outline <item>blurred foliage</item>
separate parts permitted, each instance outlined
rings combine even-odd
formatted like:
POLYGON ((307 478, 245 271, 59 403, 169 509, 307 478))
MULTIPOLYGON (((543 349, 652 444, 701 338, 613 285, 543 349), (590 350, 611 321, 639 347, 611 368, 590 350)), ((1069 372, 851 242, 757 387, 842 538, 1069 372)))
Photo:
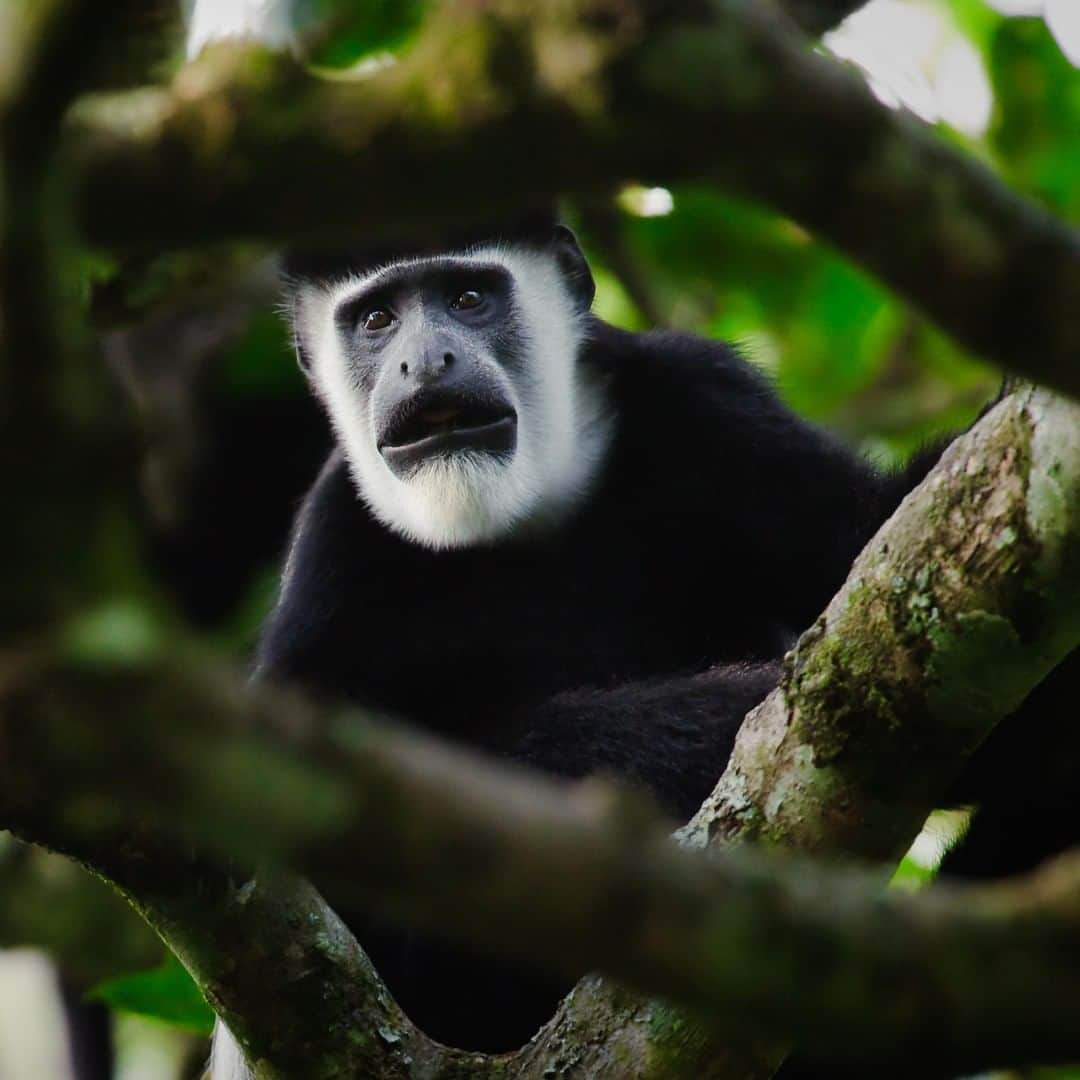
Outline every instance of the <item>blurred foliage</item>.
POLYGON ((251 318, 238 340, 227 348, 221 358, 223 391, 232 394, 258 396, 284 396, 307 393, 306 382, 294 361, 292 347, 285 332, 286 328, 282 320, 270 311, 257 311, 251 318))
POLYGON ((917 891, 932 882, 937 876, 944 858, 948 851, 961 842, 969 827, 972 815, 970 807, 934 811, 929 817, 920 833, 894 873, 890 883, 892 887, 909 892, 917 891))
POLYGON ((890 882, 891 887, 908 892, 915 892, 932 882, 936 875, 935 870, 927 867, 918 862, 910 854, 905 856, 895 871, 890 882))
POLYGON ((999 108, 989 141, 1005 176, 1015 186, 1034 195, 1059 212, 1074 218, 1080 215, 1080 76, 1039 18, 1003 19, 990 41, 988 63, 999 108))
MULTIPOLYGON (((732 340, 774 376, 780 390, 793 407, 839 431, 887 462, 897 461, 935 435, 965 426, 997 391, 998 375, 964 352, 867 275, 782 218, 704 187, 674 189, 672 211, 662 216, 635 216, 624 209, 638 200, 621 198, 626 242, 672 326, 732 340)), ((1080 76, 1039 17, 1005 17, 980 0, 957 0, 941 7, 951 19, 953 35, 965 39, 982 60, 993 94, 992 120, 985 134, 977 137, 942 128, 942 135, 985 159, 1015 187, 1074 219, 1080 212, 1080 76)), ((610 320, 638 329, 642 320, 625 293, 611 286, 603 248, 594 249, 586 232, 582 237, 601 270, 597 309, 610 320)), ((933 7, 922 0, 907 0, 912 9, 933 7)), ((881 5, 902 6, 899 0, 880 0, 881 5)))
POLYGON ((333 32, 320 34, 311 59, 315 66, 329 69, 346 70, 372 55, 396 51, 408 43, 421 23, 426 7, 424 0, 367 0, 363 3, 348 5, 336 0, 301 0, 298 18, 302 25, 309 20, 313 26, 328 25, 333 32))
MULTIPOLYGON (((669 313, 669 325, 734 341, 750 359, 770 371, 783 395, 797 410, 867 444, 888 460, 898 460, 936 433, 964 426, 995 390, 998 377, 964 353, 864 273, 784 219, 704 187, 676 188, 672 213, 662 217, 625 217, 626 241, 635 259, 645 266, 660 309, 669 313)), ((607 288, 599 291, 597 308, 606 318, 628 325, 640 324, 636 316, 627 317, 627 299, 607 288)), ((593 251, 586 231, 582 237, 594 260, 603 268, 603 251, 593 251)))
POLYGON ((74 986, 84 988, 126 972, 158 962, 163 952, 161 942, 145 923, 111 887, 79 865, 59 855, 21 842, 0 830, 0 948, 45 948, 61 965, 67 980, 74 986))

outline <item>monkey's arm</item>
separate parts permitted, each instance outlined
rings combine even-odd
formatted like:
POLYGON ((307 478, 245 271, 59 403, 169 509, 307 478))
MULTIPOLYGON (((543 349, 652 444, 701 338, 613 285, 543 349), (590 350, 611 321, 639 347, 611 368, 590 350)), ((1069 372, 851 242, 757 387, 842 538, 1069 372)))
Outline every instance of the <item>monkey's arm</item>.
POLYGON ((681 822, 692 816, 718 780, 728 761, 738 728, 746 714, 776 686, 780 673, 780 662, 721 664, 699 675, 623 685, 609 690, 579 690, 559 694, 543 703, 515 713, 493 749, 507 757, 549 773, 569 777, 582 777, 598 773, 625 779, 650 792, 668 813, 681 822))

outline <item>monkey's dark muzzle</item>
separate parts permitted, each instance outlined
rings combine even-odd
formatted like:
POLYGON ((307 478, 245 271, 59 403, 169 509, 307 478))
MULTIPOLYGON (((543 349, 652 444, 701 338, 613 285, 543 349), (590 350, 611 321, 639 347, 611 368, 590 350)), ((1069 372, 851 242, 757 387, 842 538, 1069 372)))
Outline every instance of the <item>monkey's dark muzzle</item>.
POLYGON ((458 393, 445 389, 435 389, 415 394, 393 410, 378 442, 379 451, 394 474, 404 477, 432 458, 466 452, 486 454, 498 457, 511 457, 516 449, 517 417, 512 407, 505 401, 458 393))

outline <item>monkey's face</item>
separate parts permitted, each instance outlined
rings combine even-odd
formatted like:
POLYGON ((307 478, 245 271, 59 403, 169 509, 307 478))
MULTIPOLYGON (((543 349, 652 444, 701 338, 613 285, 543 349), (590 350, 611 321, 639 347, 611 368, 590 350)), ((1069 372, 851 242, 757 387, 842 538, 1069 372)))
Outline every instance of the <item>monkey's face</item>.
POLYGON ((361 495, 384 524, 410 539, 432 547, 452 547, 496 540, 514 531, 547 522, 571 506, 593 472, 607 442, 606 414, 594 386, 578 365, 583 312, 568 290, 559 260, 544 250, 495 247, 403 261, 328 285, 301 284, 297 296, 297 333, 313 384, 328 410, 361 495))
POLYGON ((338 307, 336 319, 352 365, 366 392, 372 436, 384 463, 404 483, 426 470, 508 466, 517 450, 518 388, 522 385, 526 346, 524 329, 514 309, 511 278, 503 267, 446 259, 389 270, 338 307))

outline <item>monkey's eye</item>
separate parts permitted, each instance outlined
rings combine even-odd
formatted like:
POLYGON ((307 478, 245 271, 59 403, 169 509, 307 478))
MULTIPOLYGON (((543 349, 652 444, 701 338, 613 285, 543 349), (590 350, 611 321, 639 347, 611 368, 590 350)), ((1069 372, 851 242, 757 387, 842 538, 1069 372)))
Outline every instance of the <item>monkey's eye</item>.
POLYGON ((476 308, 482 303, 484 298, 482 293, 478 290, 474 289, 468 289, 461 291, 452 302, 451 307, 457 310, 466 310, 476 308))
POLYGON ((368 311, 362 316, 361 321, 363 328, 367 331, 375 331, 384 329, 390 325, 393 321, 393 317, 389 311, 383 308, 375 308, 368 311))

